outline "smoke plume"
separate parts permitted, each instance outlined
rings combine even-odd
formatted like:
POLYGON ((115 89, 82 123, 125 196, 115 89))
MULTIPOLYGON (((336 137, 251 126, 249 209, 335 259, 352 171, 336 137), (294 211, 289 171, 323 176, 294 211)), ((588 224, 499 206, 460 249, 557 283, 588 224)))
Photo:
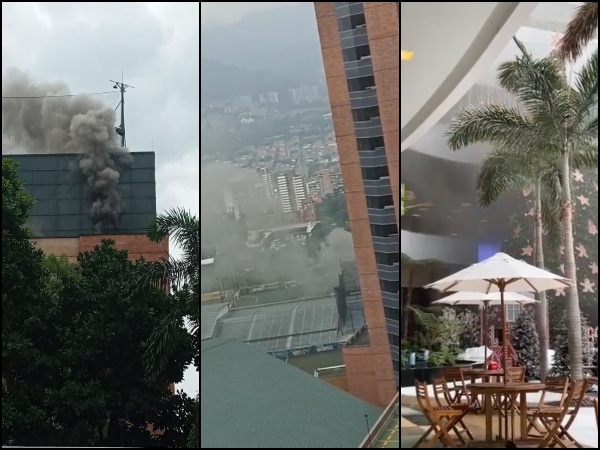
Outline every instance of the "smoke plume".
POLYGON ((14 69, 8 71, 2 82, 2 124, 3 154, 79 153, 78 170, 86 178, 93 200, 90 211, 90 216, 98 233, 108 232, 115 229, 123 209, 123 203, 117 188, 122 170, 132 162, 132 158, 127 149, 120 146, 119 137, 115 131, 116 113, 100 101, 86 96, 70 96, 70 91, 63 82, 49 83, 37 83, 24 73, 14 69))
POLYGON ((290 224, 280 212, 280 203, 278 199, 268 199, 261 177, 255 170, 224 163, 211 163, 201 168, 201 243, 206 253, 204 258, 213 258, 215 248, 219 249, 215 266, 203 267, 202 289, 207 292, 230 287, 229 280, 235 276, 237 286, 251 286, 274 282, 295 280, 303 286, 307 296, 330 295, 337 284, 341 261, 355 260, 351 234, 342 228, 333 229, 324 239, 315 258, 310 257, 306 246, 287 243, 267 249, 262 246, 254 248, 248 243, 257 230, 267 230, 290 224), (228 203, 231 197, 234 210, 239 209, 242 215, 236 219, 231 218, 236 214, 229 210, 228 203), (229 213, 229 217, 224 217, 224 213, 229 213))

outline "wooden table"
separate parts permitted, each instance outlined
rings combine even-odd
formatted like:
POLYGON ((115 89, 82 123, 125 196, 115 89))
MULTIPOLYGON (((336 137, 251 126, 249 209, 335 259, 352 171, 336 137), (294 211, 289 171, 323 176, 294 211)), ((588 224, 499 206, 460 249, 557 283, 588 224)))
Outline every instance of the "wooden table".
POLYGON ((497 369, 499 370, 477 369, 472 368, 468 369, 463 369, 462 371, 464 376, 471 377, 473 383, 476 378, 481 378, 487 383, 491 377, 496 377, 503 378, 504 374, 504 370, 497 369))
MULTIPOLYGON (((486 441, 493 441, 493 430, 492 426, 493 418, 493 404, 492 397, 495 395, 504 395, 512 397, 519 396, 520 400, 520 436, 521 440, 526 440, 528 436, 527 429, 528 425, 527 412, 527 394, 545 390, 545 385, 540 383, 474 383, 466 386, 467 390, 476 395, 483 395, 485 399, 485 415, 486 441)), ((509 420, 507 416, 504 420, 509 420)), ((505 440, 509 436, 504 436, 505 440)))

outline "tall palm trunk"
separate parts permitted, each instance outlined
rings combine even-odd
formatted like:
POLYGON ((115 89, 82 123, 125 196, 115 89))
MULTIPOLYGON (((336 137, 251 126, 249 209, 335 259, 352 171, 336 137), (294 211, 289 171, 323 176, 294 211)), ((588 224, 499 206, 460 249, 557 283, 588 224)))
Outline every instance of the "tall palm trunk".
POLYGON ((564 255, 565 273, 572 284, 567 290, 567 305, 566 314, 568 333, 570 372, 572 379, 578 380, 583 378, 583 368, 582 353, 583 355, 581 324, 581 315, 579 301, 574 243, 573 218, 573 210, 570 175, 571 175, 568 147, 565 143, 562 158, 563 194, 563 212, 564 240, 564 255))
MULTIPOLYGON (((549 341, 548 324, 548 313, 547 298, 545 292, 541 292, 536 295, 539 302, 536 309, 536 324, 539 337, 540 347, 540 378, 543 382, 547 376, 549 363, 548 358, 549 341)), ((536 199, 535 228, 534 230, 535 244, 535 263, 538 268, 544 269, 545 263, 544 259, 543 236, 543 229, 541 187, 540 179, 538 178, 535 191, 536 199)))

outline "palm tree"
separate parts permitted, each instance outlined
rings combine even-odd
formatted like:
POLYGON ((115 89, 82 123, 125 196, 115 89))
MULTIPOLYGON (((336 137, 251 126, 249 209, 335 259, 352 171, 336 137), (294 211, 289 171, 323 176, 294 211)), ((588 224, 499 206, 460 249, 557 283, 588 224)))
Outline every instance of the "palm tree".
POLYGON ((194 363, 199 369, 200 276, 200 242, 198 217, 180 208, 174 208, 166 213, 157 216, 150 225, 147 234, 150 240, 157 243, 170 238, 180 247, 183 253, 180 259, 166 258, 147 264, 132 283, 131 292, 138 292, 153 287, 170 291, 171 312, 162 319, 160 327, 154 331, 145 348, 146 369, 149 377, 154 377, 162 373, 170 357, 182 323, 187 323, 192 339, 197 350, 194 363))
POLYGON ((534 60, 521 43, 515 40, 524 54, 500 66, 498 73, 499 85, 516 96, 517 106, 491 104, 480 107, 469 107, 457 115, 448 131, 450 149, 456 150, 478 142, 490 143, 494 150, 478 180, 478 188, 483 194, 484 203, 491 203, 508 190, 527 182, 535 185, 537 197, 538 223, 536 228, 537 264, 543 264, 542 221, 538 219, 545 204, 549 208, 546 217, 558 214, 562 222, 565 248, 565 273, 572 281, 572 288, 568 289, 568 304, 569 344, 572 377, 578 379, 583 376, 580 313, 573 239, 573 211, 570 184, 571 167, 597 167, 597 136, 598 62, 597 50, 578 75, 573 87, 568 84, 560 67, 553 58, 534 60), (494 178, 500 170, 505 172, 503 177, 494 178))
POLYGON ((598 2, 583 2, 577 8, 575 15, 568 25, 565 33, 559 43, 558 51, 561 58, 573 61, 580 57, 585 49, 586 45, 596 37, 598 28, 598 2))
MULTIPOLYGON (((502 196, 511 191, 519 189, 532 189, 535 195, 534 246, 536 267, 545 268, 544 247, 544 234, 548 237, 557 248, 561 238, 561 230, 557 212, 559 208, 559 201, 562 190, 562 179, 560 167, 557 161, 550 161, 543 159, 547 156, 538 149, 524 149, 508 145, 496 149, 486 158, 478 175, 476 186, 479 195, 480 205, 488 207, 500 200, 502 196)), ((536 316, 537 327, 540 340, 540 357, 541 379, 545 379, 549 367, 548 354, 549 342, 547 313, 548 309, 546 296, 543 292, 538 294, 539 303, 537 307, 536 316)), ((454 132, 460 134, 461 130, 456 128, 454 132)))

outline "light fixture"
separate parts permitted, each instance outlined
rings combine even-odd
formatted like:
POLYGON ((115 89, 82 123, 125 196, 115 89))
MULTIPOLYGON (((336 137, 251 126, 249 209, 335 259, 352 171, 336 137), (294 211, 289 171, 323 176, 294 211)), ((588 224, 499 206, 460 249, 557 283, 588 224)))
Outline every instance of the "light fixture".
POLYGON ((414 52, 411 51, 401 50, 401 61, 408 61, 412 60, 413 56, 414 56, 414 52))

